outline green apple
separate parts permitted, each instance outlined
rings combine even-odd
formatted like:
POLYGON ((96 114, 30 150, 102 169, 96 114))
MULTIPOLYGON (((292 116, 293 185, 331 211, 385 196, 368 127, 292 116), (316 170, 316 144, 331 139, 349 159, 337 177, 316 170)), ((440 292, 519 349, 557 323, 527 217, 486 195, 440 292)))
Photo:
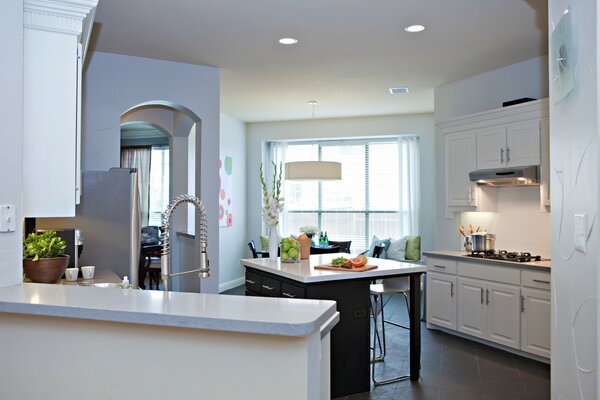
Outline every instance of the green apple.
POLYGON ((282 246, 282 250, 283 252, 287 252, 290 248, 291 247, 289 243, 290 242, 285 242, 280 246, 282 246))
POLYGON ((295 260, 296 259, 298 259, 298 253, 297 249, 293 248, 290 248, 289 251, 289 257, 295 260))
POLYGON ((283 261, 287 261, 289 258, 289 254, 285 251, 281 253, 281 260, 283 261))

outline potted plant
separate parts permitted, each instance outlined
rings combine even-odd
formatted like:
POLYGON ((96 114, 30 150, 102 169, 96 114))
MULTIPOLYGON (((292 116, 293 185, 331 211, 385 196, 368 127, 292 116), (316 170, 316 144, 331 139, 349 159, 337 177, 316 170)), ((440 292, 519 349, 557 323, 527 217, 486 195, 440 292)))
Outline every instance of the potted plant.
POLYGON ((61 238, 56 236, 56 232, 51 230, 40 234, 30 233, 23 243, 23 269, 26 277, 36 283, 57 283, 61 278, 67 269, 69 261, 69 255, 65 254, 66 242, 61 238))

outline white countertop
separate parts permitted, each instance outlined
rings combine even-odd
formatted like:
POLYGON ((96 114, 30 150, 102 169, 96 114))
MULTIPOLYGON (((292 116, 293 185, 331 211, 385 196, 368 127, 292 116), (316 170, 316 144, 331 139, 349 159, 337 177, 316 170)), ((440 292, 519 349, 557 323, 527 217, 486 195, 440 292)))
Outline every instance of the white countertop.
POLYGON ((310 300, 203 294, 87 287, 71 285, 25 283, 21 285, 0 288, 0 313, 12 313, 108 321, 199 329, 291 336, 306 336, 336 324, 338 319, 335 301, 310 300))
POLYGON ((305 283, 357 279, 375 279, 387 277, 426 272, 426 266, 424 265, 397 261, 388 259, 368 258, 368 265, 378 265, 377 269, 361 272, 351 272, 340 268, 340 271, 320 270, 314 269, 314 265, 321 265, 329 263, 334 258, 342 256, 350 259, 350 254, 340 253, 332 253, 334 254, 311 255, 309 259, 294 263, 281 262, 279 258, 275 261, 268 258, 244 259, 240 260, 241 265, 277 275, 300 282, 305 283))
POLYGON ((538 261, 523 263, 508 261, 489 259, 470 257, 465 256, 467 253, 463 251, 458 251, 445 250, 441 251, 431 251, 423 252, 423 254, 429 257, 438 257, 456 259, 460 261, 473 262, 491 264, 522 268, 527 269, 533 269, 537 270, 550 271, 551 267, 551 261, 538 261))

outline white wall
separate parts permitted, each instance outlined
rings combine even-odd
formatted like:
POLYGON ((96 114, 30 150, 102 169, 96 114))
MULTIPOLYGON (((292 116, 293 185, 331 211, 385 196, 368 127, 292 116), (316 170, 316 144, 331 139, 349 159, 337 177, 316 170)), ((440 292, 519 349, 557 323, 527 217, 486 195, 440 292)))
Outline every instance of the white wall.
MULTIPOLYGON (((523 97, 529 97, 539 99, 548 97, 548 81, 547 56, 535 58, 494 70, 459 81, 435 88, 435 123, 451 118, 502 107, 502 102, 523 97)), ((446 218, 446 201, 445 194, 446 186, 444 137, 440 129, 436 128, 435 148, 436 178, 436 190, 435 249, 459 250, 461 241, 457 228, 461 223, 461 215, 456 212, 453 218, 446 218)), ((522 192, 527 202, 539 200, 539 195, 532 194, 528 195, 522 192)), ((546 229, 550 230, 550 218, 546 216, 546 229)))
POLYGON ((2 91, 0 98, 0 157, 0 204, 13 204, 16 208, 16 214, 17 228, 15 232, 7 233, 0 233, 0 286, 7 286, 22 282, 22 228, 21 224, 23 213, 22 145, 23 141, 23 0, 15 0, 7 2, 3 2, 0 17, 0 35, 2 42, 0 49, 0 87, 2 91))
POLYGON ((244 123, 229 116, 221 113, 220 118, 220 156, 231 156, 233 161, 233 171, 232 175, 233 181, 232 190, 234 204, 233 225, 229 227, 219 227, 219 241, 220 245, 219 254, 220 263, 219 268, 219 291, 224 291, 243 284, 244 269, 239 264, 239 259, 248 257, 247 245, 248 239, 247 235, 246 214, 247 195, 246 190, 246 131, 244 123))
POLYGON ((82 170, 105 170, 119 165, 120 143, 120 117, 123 112, 141 103, 156 100, 166 100, 186 107, 201 118, 202 139, 201 144, 201 170, 199 179, 201 183, 201 199, 206 208, 209 225, 209 255, 212 267, 210 279, 202 281, 202 292, 218 292, 218 268, 214 267, 219 265, 218 242, 218 177, 217 173, 219 146, 219 115, 220 105, 219 70, 215 68, 98 52, 93 52, 88 62, 85 78, 84 109, 84 120, 82 144, 82 170))
POLYGON ((262 222, 261 215, 261 191, 259 179, 259 169, 263 143, 272 140, 370 136, 416 134, 420 134, 421 158, 421 204, 420 227, 422 239, 422 250, 433 250, 434 229, 435 185, 434 143, 434 127, 433 114, 417 114, 370 117, 325 119, 280 122, 254 123, 247 124, 247 168, 248 194, 247 198, 248 226, 248 238, 257 241, 261 231, 262 222))
POLYGON ((598 349, 597 320, 598 263, 600 236, 598 232, 598 105, 598 18, 597 1, 574 2, 563 0, 550 0, 549 5, 549 25, 551 32, 563 16, 563 11, 569 6, 574 40, 573 57, 567 61, 575 67, 575 86, 569 96, 559 102, 552 87, 550 93, 551 194, 552 198, 552 366, 551 378, 552 400, 598 399, 597 353, 598 349), (574 250, 574 214, 587 214, 589 223, 589 228, 586 253, 574 250))

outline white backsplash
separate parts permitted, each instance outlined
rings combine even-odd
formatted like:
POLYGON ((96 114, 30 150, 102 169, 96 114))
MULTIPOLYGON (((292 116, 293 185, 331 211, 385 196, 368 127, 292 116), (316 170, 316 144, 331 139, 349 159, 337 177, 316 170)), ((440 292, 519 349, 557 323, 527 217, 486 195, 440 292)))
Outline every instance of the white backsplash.
POLYGON ((531 187, 517 187, 497 188, 497 212, 465 212, 461 214, 461 222, 468 234, 468 223, 472 224, 475 228, 479 226, 496 235, 495 249, 499 250, 516 251, 520 252, 527 251, 546 258, 551 258, 551 214, 540 211, 540 202, 539 187, 533 186, 531 187))

